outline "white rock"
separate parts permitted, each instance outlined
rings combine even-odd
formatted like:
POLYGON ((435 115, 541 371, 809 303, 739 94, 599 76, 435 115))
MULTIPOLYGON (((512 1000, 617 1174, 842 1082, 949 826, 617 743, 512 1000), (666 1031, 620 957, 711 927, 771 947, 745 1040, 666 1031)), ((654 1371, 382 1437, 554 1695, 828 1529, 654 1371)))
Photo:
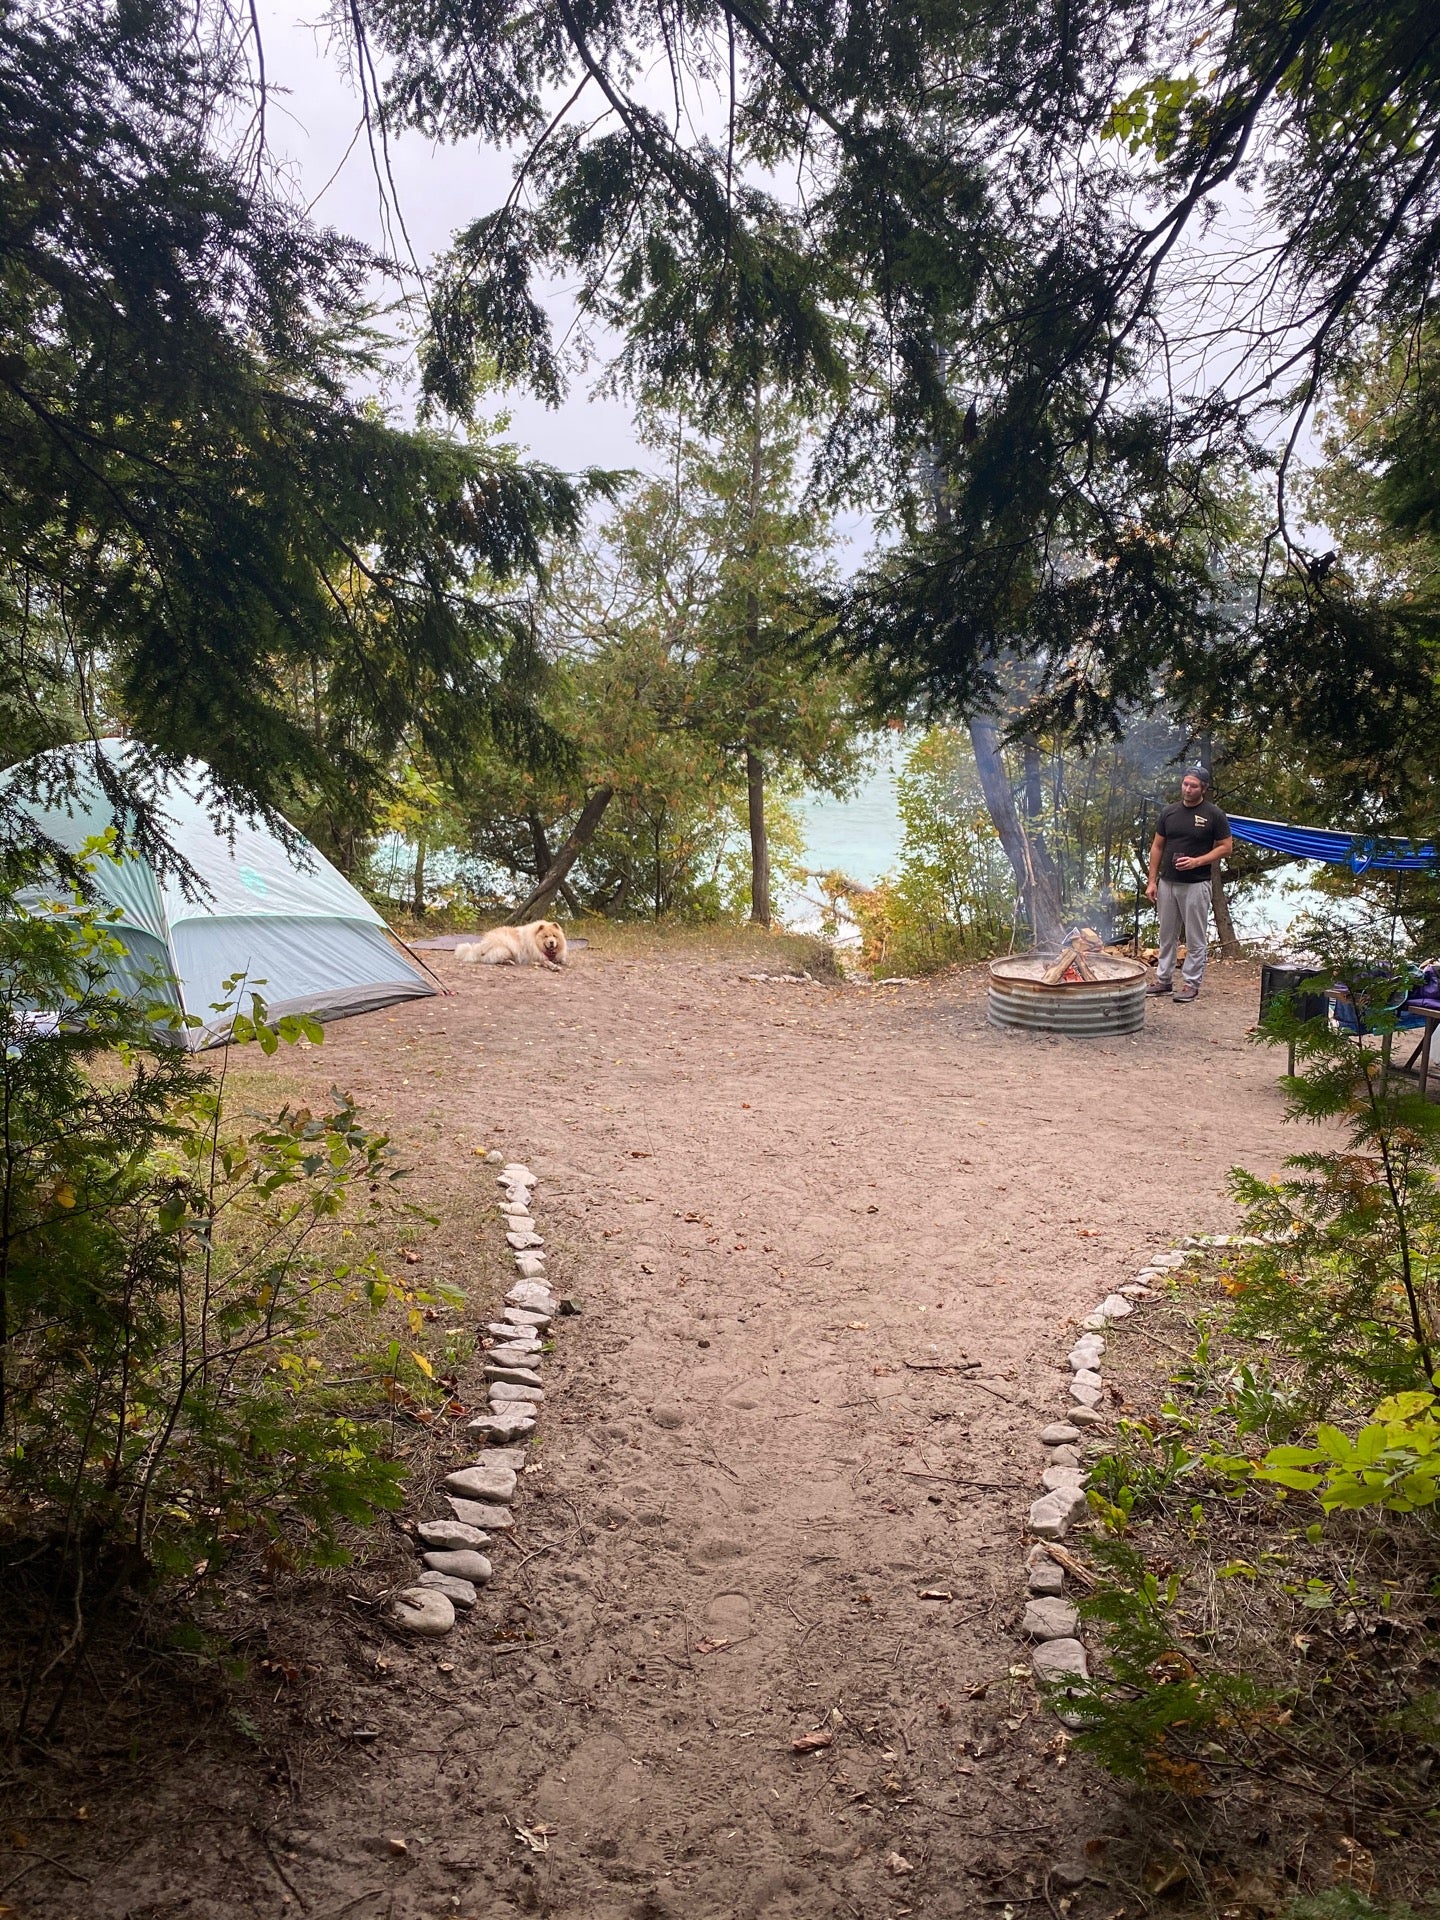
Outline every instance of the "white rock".
POLYGON ((1078 1404, 1068 1409, 1068 1417, 1075 1425, 1083 1428, 1103 1425, 1105 1415, 1095 1408, 1078 1404))
POLYGON ((1078 1430, 1064 1422, 1054 1422, 1043 1429, 1040 1435, 1041 1443, 1048 1446, 1073 1443, 1080 1438, 1078 1430))
POLYGON ((518 1384, 505 1380, 494 1380, 488 1388, 488 1397, 494 1407, 498 1408, 507 1403, 539 1405, 544 1399, 544 1391, 542 1386, 531 1384, 518 1384))
POLYGON ((487 1583, 493 1577, 493 1568, 489 1560, 479 1553, 468 1549, 429 1551, 423 1557, 427 1569, 468 1581, 477 1586, 487 1583))
POLYGON ((484 1462, 453 1472, 446 1477, 444 1484, 447 1491, 468 1500, 497 1503, 507 1505, 512 1501, 516 1485, 516 1472, 507 1466, 490 1465, 484 1462))
POLYGON ((532 1368, 518 1364, 487 1365, 484 1369, 485 1380, 540 1389, 543 1384, 540 1374, 532 1368))
POLYGON ((1059 1596, 1063 1590, 1064 1569, 1045 1553, 1042 1558, 1036 1560, 1027 1573, 1027 1589, 1030 1594, 1040 1596, 1059 1596))
POLYGON ((418 1637, 443 1637, 452 1631, 455 1623, 454 1605, 444 1594, 416 1586, 393 1595, 386 1609, 387 1618, 402 1631, 418 1637))
POLYGON ((1174 1251, 1152 1256, 1149 1263, 1152 1268, 1174 1270, 1180 1268, 1185 1264, 1184 1254, 1174 1251))
POLYGON ((1109 1320, 1122 1320, 1135 1311, 1132 1302, 1118 1293, 1111 1293, 1101 1304, 1099 1311, 1109 1320))
POLYGON ((1086 1316, 1080 1323, 1083 1329, 1092 1330, 1099 1330, 1109 1325, 1106 1316, 1097 1310, 1086 1316))
POLYGON ((1060 1539, 1072 1521, 1086 1506, 1084 1491, 1078 1487, 1063 1487, 1043 1494, 1030 1508, 1030 1530, 1042 1539, 1060 1539))
POLYGON ((1141 1282, 1131 1282, 1123 1285, 1119 1290, 1122 1295, 1128 1299, 1135 1301, 1141 1301, 1153 1297, 1153 1289, 1141 1282))
POLYGON ((543 1238, 531 1228, 520 1231, 508 1231, 505 1236, 510 1247, 516 1251, 527 1251, 537 1249, 544 1246, 543 1238))
POLYGON ((1047 1492, 1083 1486, 1085 1476, 1082 1468, 1066 1464, 1058 1464, 1046 1468, 1042 1474, 1042 1484, 1047 1492))
POLYGON ((530 1437, 535 1431, 535 1413, 532 1407, 517 1408, 480 1417, 467 1423, 467 1431, 483 1444, 505 1445, 530 1437))
POLYGON ((1068 1363, 1073 1369, 1093 1367, 1103 1355, 1106 1349, 1106 1344, 1103 1338, 1093 1334, 1078 1339, 1068 1355, 1068 1363))
POLYGON ((513 1254, 516 1268, 522 1279, 540 1282, 545 1274, 545 1257, 543 1253, 527 1251, 513 1254))
POLYGON ((1073 1605, 1057 1597, 1043 1597, 1030 1601, 1025 1607, 1020 1631, 1028 1638, 1044 1642, 1074 1638, 1077 1630, 1078 1616, 1073 1605))
POLYGON ((502 1309, 502 1320, 514 1326, 534 1329, 538 1332, 548 1328, 551 1323, 551 1314, 518 1306, 510 1306, 502 1309))
POLYGON ((1103 1383, 1102 1376, 1098 1371, 1090 1370, 1080 1370, 1072 1375, 1072 1385, 1084 1385, 1097 1388, 1101 1387, 1103 1383))
POLYGON ((490 1533, 513 1530, 515 1518, 508 1507, 458 1498, 447 1494, 447 1499, 457 1520, 478 1533, 484 1538, 490 1533))
MULTIPOLYGON (((1049 1450, 1048 1466, 1080 1466, 1083 1456, 1078 1446, 1070 1444, 1062 1444, 1049 1450)), ((1077 1429, 1075 1434, 1079 1437, 1077 1429)))
POLYGON ((455 1608, 472 1609, 477 1600, 476 1586, 471 1582, 448 1574, 428 1569, 417 1577, 417 1586, 444 1595, 455 1608))
POLYGON ((491 1348, 485 1356, 487 1366, 506 1367, 517 1366, 532 1372, 534 1364, 540 1357, 540 1349, 510 1343, 491 1348))
POLYGON ((1046 1641, 1036 1647, 1032 1656, 1032 1669, 1037 1680, 1048 1682, 1087 1679, 1088 1665, 1084 1646, 1075 1638, 1058 1638, 1046 1641))
POLYGON ((466 1548, 479 1549, 488 1543, 488 1536, 480 1529, 457 1520, 432 1519, 420 1522, 416 1529, 417 1537, 429 1548, 439 1550, 454 1548, 466 1548))
MULTIPOLYGON (((1080 1384, 1073 1384, 1070 1389, 1072 1401, 1081 1407, 1092 1409, 1098 1407, 1102 1398, 1102 1388, 1080 1384)), ((1074 1407, 1068 1410, 1069 1418, 1075 1419, 1074 1407)))
POLYGON ((498 1149, 491 1149, 486 1152, 484 1157, 487 1164, 494 1166, 501 1166, 504 1162, 504 1155, 498 1149))
POLYGON ((548 1287, 534 1279, 521 1279, 512 1285, 505 1296, 508 1304, 552 1316, 556 1310, 556 1303, 548 1287))
POLYGON ((532 1327, 508 1321, 487 1323, 486 1332, 497 1343, 506 1347, 538 1354, 542 1349, 542 1341, 532 1327))

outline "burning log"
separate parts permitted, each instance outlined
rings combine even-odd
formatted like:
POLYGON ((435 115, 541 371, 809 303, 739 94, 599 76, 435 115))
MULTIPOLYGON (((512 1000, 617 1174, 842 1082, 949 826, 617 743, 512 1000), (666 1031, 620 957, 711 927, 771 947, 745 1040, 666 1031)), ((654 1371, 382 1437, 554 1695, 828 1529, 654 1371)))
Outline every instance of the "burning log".
POLYGON ((1072 982, 1094 982, 1099 976, 1090 962, 1090 957, 1103 953, 1105 944, 1100 935, 1092 928, 1078 928, 1071 931, 1056 958, 1040 975, 1043 982, 1051 985, 1072 982))

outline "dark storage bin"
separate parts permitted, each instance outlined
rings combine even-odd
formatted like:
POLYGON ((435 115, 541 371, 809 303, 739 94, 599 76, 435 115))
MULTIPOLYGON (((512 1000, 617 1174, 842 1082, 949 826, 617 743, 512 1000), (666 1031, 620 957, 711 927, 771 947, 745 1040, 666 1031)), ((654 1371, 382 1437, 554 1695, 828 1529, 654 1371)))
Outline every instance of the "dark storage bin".
MULTIPOLYGON (((1302 981, 1315 975, 1317 968, 1264 964, 1261 975, 1260 1014, 1263 1018, 1272 1000, 1279 995, 1294 994, 1302 981)), ((1322 991, 1296 996, 1296 1011, 1303 1020, 1324 1016, 1327 1010, 1327 997, 1322 991)))

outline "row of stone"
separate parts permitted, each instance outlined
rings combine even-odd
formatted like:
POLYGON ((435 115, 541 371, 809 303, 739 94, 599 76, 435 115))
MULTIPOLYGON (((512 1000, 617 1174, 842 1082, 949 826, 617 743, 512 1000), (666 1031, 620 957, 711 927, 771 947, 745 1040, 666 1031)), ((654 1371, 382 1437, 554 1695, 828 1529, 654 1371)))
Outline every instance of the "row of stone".
MULTIPOLYGON (((1156 1255, 1134 1279, 1106 1297, 1081 1323, 1081 1331, 1067 1358, 1070 1375, 1069 1404, 1063 1419, 1046 1425, 1039 1437, 1047 1459, 1042 1475, 1043 1493, 1031 1505, 1028 1524, 1034 1539, 1026 1561, 1026 1600, 1021 1626, 1023 1636, 1033 1642, 1032 1669, 1037 1681, 1082 1682, 1089 1678, 1086 1651, 1078 1636, 1078 1611, 1064 1596, 1064 1563, 1050 1546, 1061 1541, 1086 1505, 1083 1447, 1087 1430, 1104 1423, 1101 1364, 1106 1350, 1105 1330, 1131 1314, 1139 1302, 1151 1297, 1156 1282, 1186 1263, 1183 1251, 1156 1255)), ((1212 1244, 1193 1237, 1186 1245, 1212 1244)))
MULTIPOLYGON (((467 1612, 475 1606, 479 1588, 491 1580, 494 1568, 483 1551, 493 1534, 513 1527, 512 1502, 544 1393, 539 1366, 558 1306, 546 1280, 544 1244, 531 1211, 535 1176, 520 1163, 501 1164, 499 1213, 518 1273, 498 1317, 487 1326, 484 1369, 489 1412, 470 1421, 467 1430, 486 1449, 473 1464, 449 1473, 443 1485, 450 1516, 421 1520, 415 1531, 424 1569, 413 1584, 392 1596, 388 1610, 392 1623, 404 1632, 423 1637, 442 1637, 454 1629, 457 1608, 467 1612)), ((503 1157, 494 1152, 486 1158, 497 1165, 503 1157)))

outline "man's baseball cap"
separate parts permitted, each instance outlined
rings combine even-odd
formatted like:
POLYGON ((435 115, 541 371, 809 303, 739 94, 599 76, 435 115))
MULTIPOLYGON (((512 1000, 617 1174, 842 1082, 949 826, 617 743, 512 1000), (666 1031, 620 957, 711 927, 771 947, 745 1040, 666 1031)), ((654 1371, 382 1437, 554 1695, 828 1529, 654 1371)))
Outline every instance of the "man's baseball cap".
POLYGON ((1208 787, 1211 778, 1209 769, 1198 763, 1185 769, 1182 778, 1196 778, 1208 787))

